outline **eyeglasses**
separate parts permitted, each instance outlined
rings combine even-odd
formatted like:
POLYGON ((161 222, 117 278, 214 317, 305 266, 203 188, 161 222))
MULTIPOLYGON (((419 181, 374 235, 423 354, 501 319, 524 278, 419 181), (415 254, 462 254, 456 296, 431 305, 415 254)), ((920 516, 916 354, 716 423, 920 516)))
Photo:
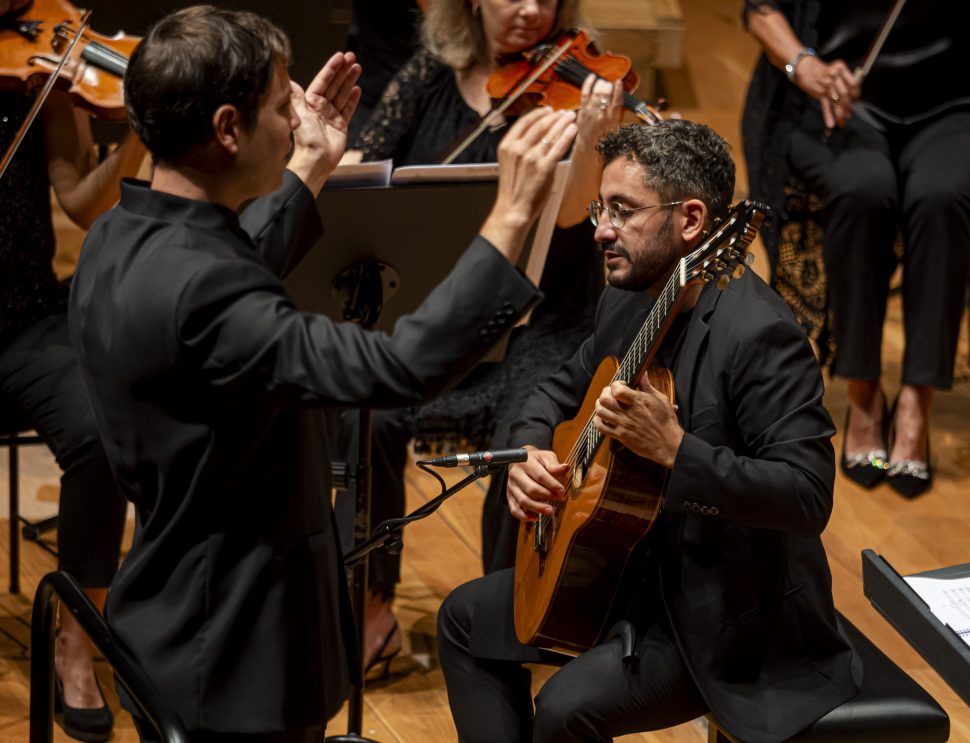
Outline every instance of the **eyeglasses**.
POLYGON ((608 212, 610 222, 613 227, 618 230, 622 229, 626 222, 628 216, 633 213, 639 211, 652 208, 659 208, 675 206, 684 203, 681 201, 671 202, 654 205, 643 206, 630 209, 618 206, 607 206, 598 201, 591 201, 588 206, 588 215, 591 222, 594 226, 598 226, 601 217, 604 210, 608 212))

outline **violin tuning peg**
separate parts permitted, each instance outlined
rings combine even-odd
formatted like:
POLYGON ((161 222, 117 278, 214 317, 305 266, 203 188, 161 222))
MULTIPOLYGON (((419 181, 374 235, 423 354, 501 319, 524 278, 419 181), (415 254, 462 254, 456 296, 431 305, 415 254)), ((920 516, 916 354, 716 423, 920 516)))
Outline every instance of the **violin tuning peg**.
POLYGON ((740 279, 744 275, 746 268, 745 264, 740 264, 735 267, 733 274, 734 279, 740 279))
POLYGON ((725 273, 719 276, 716 282, 718 289, 723 290, 727 287, 730 281, 730 275, 725 273))

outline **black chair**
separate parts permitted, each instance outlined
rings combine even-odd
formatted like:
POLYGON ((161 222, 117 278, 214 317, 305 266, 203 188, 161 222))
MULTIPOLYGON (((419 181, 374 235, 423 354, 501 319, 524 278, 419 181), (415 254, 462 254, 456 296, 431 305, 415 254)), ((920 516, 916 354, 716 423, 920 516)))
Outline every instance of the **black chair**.
POLYGON ((16 594, 20 593, 19 574, 20 552, 20 537, 37 542, 49 549, 39 540, 43 534, 56 528, 57 518, 53 517, 36 522, 31 522, 19 515, 19 446, 40 445, 44 443, 40 436, 29 432, 31 426, 17 414, 5 407, 0 407, 0 445, 8 449, 9 477, 9 535, 10 549, 9 576, 9 593, 16 594))
POLYGON ((143 669, 137 664, 129 651, 116 639, 102 616, 90 601, 76 581, 67 572, 51 572, 41 580, 34 598, 31 627, 30 696, 30 743, 51 743, 53 736, 54 670, 53 665, 54 623, 54 598, 58 598, 65 604, 97 649, 114 670, 116 680, 139 710, 142 717, 154 727, 163 743, 189 743, 189 737, 179 717, 166 703, 143 669))
MULTIPOLYGON (((850 622, 840 615, 840 625, 866 666, 862 688, 855 697, 825 715, 808 728, 788 740, 792 743, 941 743, 948 740, 950 727, 948 714, 924 689, 881 651, 850 622)), ((709 714, 708 743, 744 743, 726 732, 713 716, 709 714)))

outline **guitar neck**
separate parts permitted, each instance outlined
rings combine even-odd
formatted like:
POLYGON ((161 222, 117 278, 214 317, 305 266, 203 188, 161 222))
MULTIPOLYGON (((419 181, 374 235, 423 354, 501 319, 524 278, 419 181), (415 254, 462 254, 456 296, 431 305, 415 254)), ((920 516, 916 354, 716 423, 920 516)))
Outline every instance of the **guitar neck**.
MULTIPOLYGON (((685 261, 682 259, 669 279, 623 359, 612 381, 621 381, 633 387, 637 385, 641 376, 649 365, 656 353, 675 315, 686 287, 685 261)), ((597 430, 591 417, 586 423, 581 440, 579 454, 581 462, 590 462, 606 435, 597 430)))

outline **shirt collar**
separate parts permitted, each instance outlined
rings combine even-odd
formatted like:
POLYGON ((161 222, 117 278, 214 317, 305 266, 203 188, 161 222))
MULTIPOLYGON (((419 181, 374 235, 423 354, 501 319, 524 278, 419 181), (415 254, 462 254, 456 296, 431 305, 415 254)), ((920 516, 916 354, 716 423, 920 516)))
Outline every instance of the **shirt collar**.
POLYGON ((151 189, 149 182, 133 179, 123 179, 121 185, 120 206, 127 211, 140 215, 169 222, 183 222, 206 228, 240 230, 237 214, 229 208, 215 203, 186 198, 151 189))

